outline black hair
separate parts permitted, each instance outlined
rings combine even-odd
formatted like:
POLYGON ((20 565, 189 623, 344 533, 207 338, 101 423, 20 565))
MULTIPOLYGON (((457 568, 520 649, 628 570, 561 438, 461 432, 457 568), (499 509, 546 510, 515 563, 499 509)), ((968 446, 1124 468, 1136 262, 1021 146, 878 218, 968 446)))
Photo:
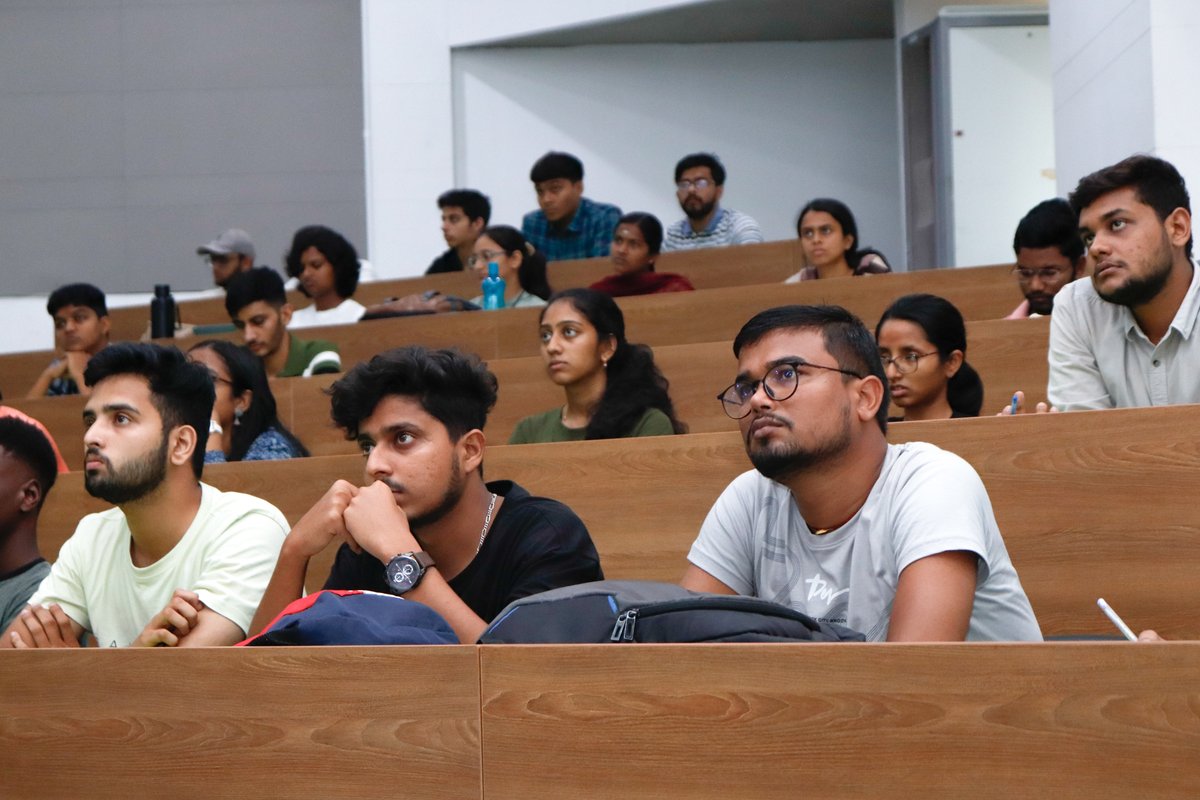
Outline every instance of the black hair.
POLYGON ((263 301, 279 310, 288 301, 282 278, 275 270, 268 267, 255 267, 233 276, 226 285, 225 308, 231 319, 235 319, 241 310, 252 303, 263 301))
MULTIPOLYGON (((1160 221, 1164 221, 1176 208, 1182 208, 1190 213, 1190 201, 1185 182, 1178 170, 1170 162, 1148 155, 1134 155, 1082 178, 1068 200, 1078 216, 1104 194, 1131 186, 1141 202, 1153 208, 1160 221)), ((1185 253, 1190 259, 1192 252, 1192 236, 1185 245, 1185 253)))
POLYGON ((652 407, 660 410, 669 418, 675 433, 687 433, 687 426, 677 418, 669 393, 668 381, 654 362, 652 350, 646 345, 629 343, 626 339, 623 314, 613 299, 607 294, 589 288, 571 288, 550 296, 547 306, 561 300, 571 303, 596 330, 600 342, 611 336, 616 342, 616 350, 607 365, 605 389, 599 403, 592 413, 585 434, 585 439, 608 439, 628 436, 645 412, 652 407))
POLYGON ((254 441, 269 428, 273 428, 284 437, 299 456, 309 456, 309 451, 299 440, 277 417, 277 406, 262 361, 245 348, 224 340, 205 340, 189 348, 189 354, 205 348, 214 352, 225 365, 229 373, 232 393, 236 398, 249 389, 252 393, 250 404, 232 431, 231 451, 228 455, 229 461, 241 461, 254 441))
POLYGON ((675 166, 674 178, 676 183, 680 181, 684 172, 690 169, 698 167, 708 167, 717 186, 723 186, 726 178, 726 172, 722 164, 714 153, 693 153, 682 158, 675 166))
POLYGON ((583 164, 577 157, 565 152, 550 151, 537 160, 531 169, 530 176, 531 181, 535 184, 554 179, 564 179, 574 182, 582 181, 584 174, 583 164))
POLYGON ((10 416, 0 418, 0 447, 7 451, 11 456, 23 462, 33 471, 41 489, 41 497, 38 508, 42 506, 57 477, 57 458, 52 444, 45 434, 36 426, 16 417, 10 416))
MULTIPOLYGON (((656 216, 647 212, 631 212, 622 216, 618 221, 617 225, 626 224, 632 224, 637 226, 645 239, 650 255, 655 256, 660 254, 664 233, 662 224, 656 216)), ((653 272, 654 266, 651 262, 649 270, 653 272)))
POLYGON ((887 378, 884 371, 876 342, 859 318, 842 307, 833 305, 788 305, 770 308, 758 313, 742 326, 733 343, 734 357, 739 357, 742 349, 755 343, 776 330, 798 329, 819 330, 822 334, 825 348, 836 360, 840 369, 861 376, 872 375, 879 379, 883 388, 883 397, 875 420, 885 434, 890 400, 887 378))
POLYGON ((940 361, 944 363, 956 349, 963 353, 963 361, 958 371, 947 383, 947 400, 953 411, 961 416, 978 416, 982 407, 984 390, 980 376, 966 361, 967 346, 965 325, 962 315, 954 305, 943 298, 929 294, 908 294, 894 301, 882 315, 876 328, 876 340, 884 323, 890 319, 907 321, 917 325, 924 331, 926 337, 937 349, 940 361))
POLYGON ((548 298, 552 293, 548 280, 546 259, 524 236, 521 232, 511 226, 497 225, 485 229, 480 235, 490 238, 509 255, 520 252, 522 260, 517 272, 518 282, 523 290, 542 299, 548 298))
POLYGON ((215 397, 215 388, 209 371, 202 365, 188 361, 179 349, 148 343, 119 342, 106 347, 90 359, 84 373, 85 383, 92 388, 108 377, 131 374, 147 378, 153 403, 163 420, 163 435, 173 428, 186 425, 192 427, 198 436, 192 459, 193 470, 197 479, 201 477, 204 461, 205 443, 215 397))
POLYGON ((65 306, 70 305, 87 307, 93 310, 100 318, 108 315, 105 293, 94 285, 86 283, 72 283, 60 287, 54 290, 49 296, 47 304, 47 313, 52 316, 65 306))
POLYGON ((491 207, 489 197, 475 190, 469 189, 455 189, 442 193, 437 200, 438 208, 456 207, 461 208, 468 220, 482 219, 485 226, 490 219, 491 207))
POLYGON ((830 198, 815 198, 805 205, 798 214, 796 224, 797 235, 802 236, 802 222, 805 215, 811 211, 827 213, 835 219, 842 229, 843 236, 853 236, 853 244, 844 254, 847 264, 853 269, 857 268, 864 255, 869 253, 883 256, 871 248, 862 248, 855 217, 847 205, 838 200, 830 198))
POLYGON ((497 397, 497 380, 477 356, 464 353, 454 348, 433 349, 412 345, 386 351, 358 364, 330 387, 331 415, 335 424, 344 429, 348 440, 358 439, 360 424, 373 413, 380 401, 387 396, 398 395, 416 399, 424 410, 444 425, 452 441, 456 441, 469 431, 483 428, 497 397))
POLYGON ((1022 248, 1037 249, 1054 247, 1075 266, 1085 252, 1078 225, 1078 215, 1065 199, 1055 198, 1039 203, 1022 218, 1016 229, 1013 244, 1014 254, 1022 248))
POLYGON ((330 263, 335 273, 335 290, 340 298, 349 298, 355 293, 358 284, 360 269, 357 252, 352 244, 339 233, 327 227, 319 225, 309 225, 301 228, 295 232, 291 246, 285 256, 286 270, 288 276, 298 278, 302 272, 301 256, 310 247, 315 247, 330 263))

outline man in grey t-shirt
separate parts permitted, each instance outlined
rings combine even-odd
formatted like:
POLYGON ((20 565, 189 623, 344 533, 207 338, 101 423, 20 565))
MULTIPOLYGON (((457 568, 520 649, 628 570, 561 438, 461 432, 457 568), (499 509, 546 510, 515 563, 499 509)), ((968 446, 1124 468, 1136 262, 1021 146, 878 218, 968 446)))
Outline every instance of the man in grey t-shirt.
POLYGON ((838 306, 784 306, 760 312, 741 329, 734 343, 739 375, 720 397, 727 414, 737 420, 755 470, 738 477, 714 504, 688 556, 690 565, 681 583, 691 590, 756 596, 788 605, 820 620, 847 625, 875 641, 1041 640, 1040 630, 1000 536, 987 494, 976 472, 963 459, 928 444, 889 445, 885 439, 888 395, 877 346, 858 318, 838 306))
POLYGON ((23 608, 50 568, 39 552, 37 544, 37 524, 42 505, 57 476, 57 458, 50 440, 35 426, 14 416, 0 417, 0 630, 4 630, 23 608))

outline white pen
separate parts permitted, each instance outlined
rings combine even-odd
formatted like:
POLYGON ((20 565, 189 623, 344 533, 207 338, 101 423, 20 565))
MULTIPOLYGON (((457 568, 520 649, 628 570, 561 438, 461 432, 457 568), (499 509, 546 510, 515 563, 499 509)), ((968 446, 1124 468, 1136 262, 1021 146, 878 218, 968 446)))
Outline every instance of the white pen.
POLYGON ((1133 641, 1137 641, 1138 637, 1132 630, 1110 606, 1103 598, 1098 598, 1096 602, 1100 609, 1128 640, 1133 641))

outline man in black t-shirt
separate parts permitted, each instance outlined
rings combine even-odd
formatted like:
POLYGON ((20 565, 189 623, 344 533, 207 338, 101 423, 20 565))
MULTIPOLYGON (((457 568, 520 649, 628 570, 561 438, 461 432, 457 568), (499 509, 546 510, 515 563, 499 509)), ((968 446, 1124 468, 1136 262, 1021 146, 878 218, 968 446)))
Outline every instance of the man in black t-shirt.
POLYGON ((496 397, 496 379, 478 359, 452 349, 434 350, 413 346, 387 351, 355 367, 331 387, 332 419, 364 450, 366 487, 339 480, 291 530, 251 627, 257 632, 302 593, 308 560, 335 540, 344 540, 325 586, 332 589, 366 589, 403 595, 439 611, 463 643, 475 642, 493 617, 512 600, 549 589, 603 579, 598 556, 584 524, 568 507, 554 500, 533 496, 511 481, 483 482, 484 424, 496 397))

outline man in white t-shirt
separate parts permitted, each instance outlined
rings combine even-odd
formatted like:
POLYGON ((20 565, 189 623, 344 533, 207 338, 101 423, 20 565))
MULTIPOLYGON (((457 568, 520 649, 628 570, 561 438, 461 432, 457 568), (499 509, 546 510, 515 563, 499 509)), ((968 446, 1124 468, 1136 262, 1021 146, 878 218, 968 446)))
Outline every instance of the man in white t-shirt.
POLYGON ((215 395, 212 378, 205 367, 188 361, 179 350, 148 344, 121 343, 105 349, 90 361, 83 377, 93 390, 84 408, 85 486, 89 493, 114 504, 117 508, 84 517, 26 607, 0 638, 0 647, 76 647, 84 633, 92 633, 100 646, 196 646, 232 644, 245 637, 289 527, 276 507, 249 495, 219 491, 200 482, 204 452, 202 431, 207 431, 215 395))
POLYGON ((875 342, 857 318, 838 306, 783 306, 760 312, 743 327, 734 342, 739 374, 720 399, 728 415, 737 420, 755 470, 739 476, 718 498, 692 547, 683 586, 699 591, 750 595, 788 605, 819 620, 846 625, 877 641, 1041 640, 1040 629, 1005 548, 983 484, 971 466, 957 456, 925 443, 889 445, 886 440, 887 385, 875 342))

